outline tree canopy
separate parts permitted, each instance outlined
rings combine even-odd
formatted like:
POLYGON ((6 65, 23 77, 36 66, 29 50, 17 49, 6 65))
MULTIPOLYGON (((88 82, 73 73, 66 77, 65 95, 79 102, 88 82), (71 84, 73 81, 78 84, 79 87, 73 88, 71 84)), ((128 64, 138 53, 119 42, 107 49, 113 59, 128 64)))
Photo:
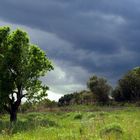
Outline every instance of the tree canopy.
POLYGON ((72 94, 67 94, 63 96, 59 99, 58 104, 60 106, 70 105, 77 104, 93 104, 94 102, 94 100, 92 95, 94 95, 90 92, 91 91, 83 90, 79 92, 70 93, 72 94))
POLYGON ((90 78, 87 83, 87 86, 91 91, 93 93, 96 100, 96 102, 103 103, 103 104, 108 102, 109 100, 109 95, 111 88, 112 87, 108 84, 106 79, 104 78, 96 77, 98 76, 94 75, 91 77, 90 78))
POLYGON ((47 86, 42 84, 40 77, 45 75, 48 71, 52 70, 53 68, 51 61, 47 58, 45 52, 41 50, 38 46, 31 44, 28 36, 27 33, 19 29, 15 30, 16 31, 11 31, 9 27, 0 27, 0 104, 1 108, 6 110, 11 116, 10 120, 15 122, 16 118, 16 114, 19 106, 23 97, 26 97, 26 99, 31 101, 32 99, 38 100, 42 98, 47 95, 46 91, 49 90, 47 86))
POLYGON ((126 74, 119 80, 118 85, 114 91, 113 93, 113 97, 114 97, 116 101, 128 101, 132 102, 139 101, 140 99, 140 67, 137 67, 130 71, 126 74))

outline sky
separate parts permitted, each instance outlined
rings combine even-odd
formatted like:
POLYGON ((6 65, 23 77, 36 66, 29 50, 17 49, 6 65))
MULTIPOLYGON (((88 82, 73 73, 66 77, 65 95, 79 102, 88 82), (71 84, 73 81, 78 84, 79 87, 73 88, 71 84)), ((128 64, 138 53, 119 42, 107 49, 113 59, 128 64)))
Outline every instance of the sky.
POLYGON ((42 78, 43 82, 49 86, 48 98, 52 100, 58 100, 62 95, 86 89, 86 84, 90 76, 94 74, 107 78, 112 87, 116 85, 118 79, 129 70, 140 65, 140 17, 140 0, 119 0, 115 1, 111 0, 4 0, 0 2, 0 26, 9 26, 13 29, 20 28, 27 31, 33 44, 36 44, 46 52, 48 58, 52 60, 54 67, 54 71, 49 72, 46 76, 42 78))

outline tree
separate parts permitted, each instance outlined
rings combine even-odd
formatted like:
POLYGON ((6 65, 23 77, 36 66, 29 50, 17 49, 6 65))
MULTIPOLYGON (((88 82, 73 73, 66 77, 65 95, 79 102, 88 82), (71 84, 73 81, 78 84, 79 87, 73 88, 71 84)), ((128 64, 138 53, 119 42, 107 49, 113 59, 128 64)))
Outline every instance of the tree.
POLYGON ((138 68, 135 68, 127 73, 121 78, 123 79, 120 79, 118 83, 118 87, 116 88, 114 93, 113 94, 114 97, 116 101, 127 101, 132 102, 139 101, 140 99, 140 67, 136 67, 138 68))
POLYGON ((43 76, 49 71, 53 69, 53 67, 51 63, 44 52, 37 46, 30 43, 29 40, 27 33, 19 29, 15 30, 16 31, 11 31, 9 27, 0 27, 0 108, 6 110, 10 115, 10 121, 14 123, 17 119, 17 112, 20 105, 23 97, 26 97, 26 99, 31 101, 35 100, 39 100, 47 95, 46 91, 49 90, 47 86, 42 84, 40 77, 43 76))
POLYGON ((70 105, 70 103, 73 98, 73 94, 67 94, 63 96, 59 99, 58 104, 60 106, 70 105))
POLYGON ((83 90, 79 92, 70 93, 72 94, 67 94, 63 96, 59 99, 58 104, 59 106, 63 106, 75 104, 92 104, 93 102, 92 93, 88 91, 84 90, 83 90))
POLYGON ((115 101, 119 102, 123 102, 125 100, 121 91, 120 87, 118 85, 112 92, 112 96, 115 101))
POLYGON ((109 100, 109 95, 111 88, 112 87, 108 84, 106 79, 98 77, 94 75, 94 76, 91 77, 87 83, 87 86, 91 91, 94 95, 97 102, 102 103, 103 103, 103 104, 108 102, 109 100))

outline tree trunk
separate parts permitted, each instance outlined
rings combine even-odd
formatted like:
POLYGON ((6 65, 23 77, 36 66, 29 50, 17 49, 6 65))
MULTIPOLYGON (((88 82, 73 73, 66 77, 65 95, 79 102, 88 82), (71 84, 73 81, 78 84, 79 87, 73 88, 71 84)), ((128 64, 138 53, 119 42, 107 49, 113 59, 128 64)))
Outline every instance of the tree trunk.
POLYGON ((16 109, 12 109, 10 113, 10 120, 11 124, 12 122, 16 122, 17 120, 17 110, 16 109))
POLYGON ((22 97, 23 97, 21 85, 20 87, 19 85, 17 95, 17 100, 16 101, 11 103, 9 112, 10 114, 10 121, 11 123, 15 123, 17 120, 17 114, 19 106, 20 106, 22 97))

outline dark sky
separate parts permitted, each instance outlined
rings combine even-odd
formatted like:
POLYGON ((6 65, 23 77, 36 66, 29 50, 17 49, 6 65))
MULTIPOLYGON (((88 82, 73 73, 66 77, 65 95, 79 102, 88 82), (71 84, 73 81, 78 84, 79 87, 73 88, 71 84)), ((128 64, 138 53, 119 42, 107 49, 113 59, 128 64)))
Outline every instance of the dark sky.
POLYGON ((124 73, 133 68, 140 65, 140 21, 140 0, 120 0, 116 1, 110 0, 21 0, 3 0, 0 4, 0 25, 10 25, 14 29, 18 27, 25 29, 29 33, 32 42, 39 45, 43 50, 47 52, 48 57, 53 60, 55 67, 55 71, 50 73, 43 79, 50 87, 52 92, 63 94, 69 93, 86 88, 86 83, 89 77, 93 74, 106 77, 112 85, 115 85, 117 81, 124 73))

